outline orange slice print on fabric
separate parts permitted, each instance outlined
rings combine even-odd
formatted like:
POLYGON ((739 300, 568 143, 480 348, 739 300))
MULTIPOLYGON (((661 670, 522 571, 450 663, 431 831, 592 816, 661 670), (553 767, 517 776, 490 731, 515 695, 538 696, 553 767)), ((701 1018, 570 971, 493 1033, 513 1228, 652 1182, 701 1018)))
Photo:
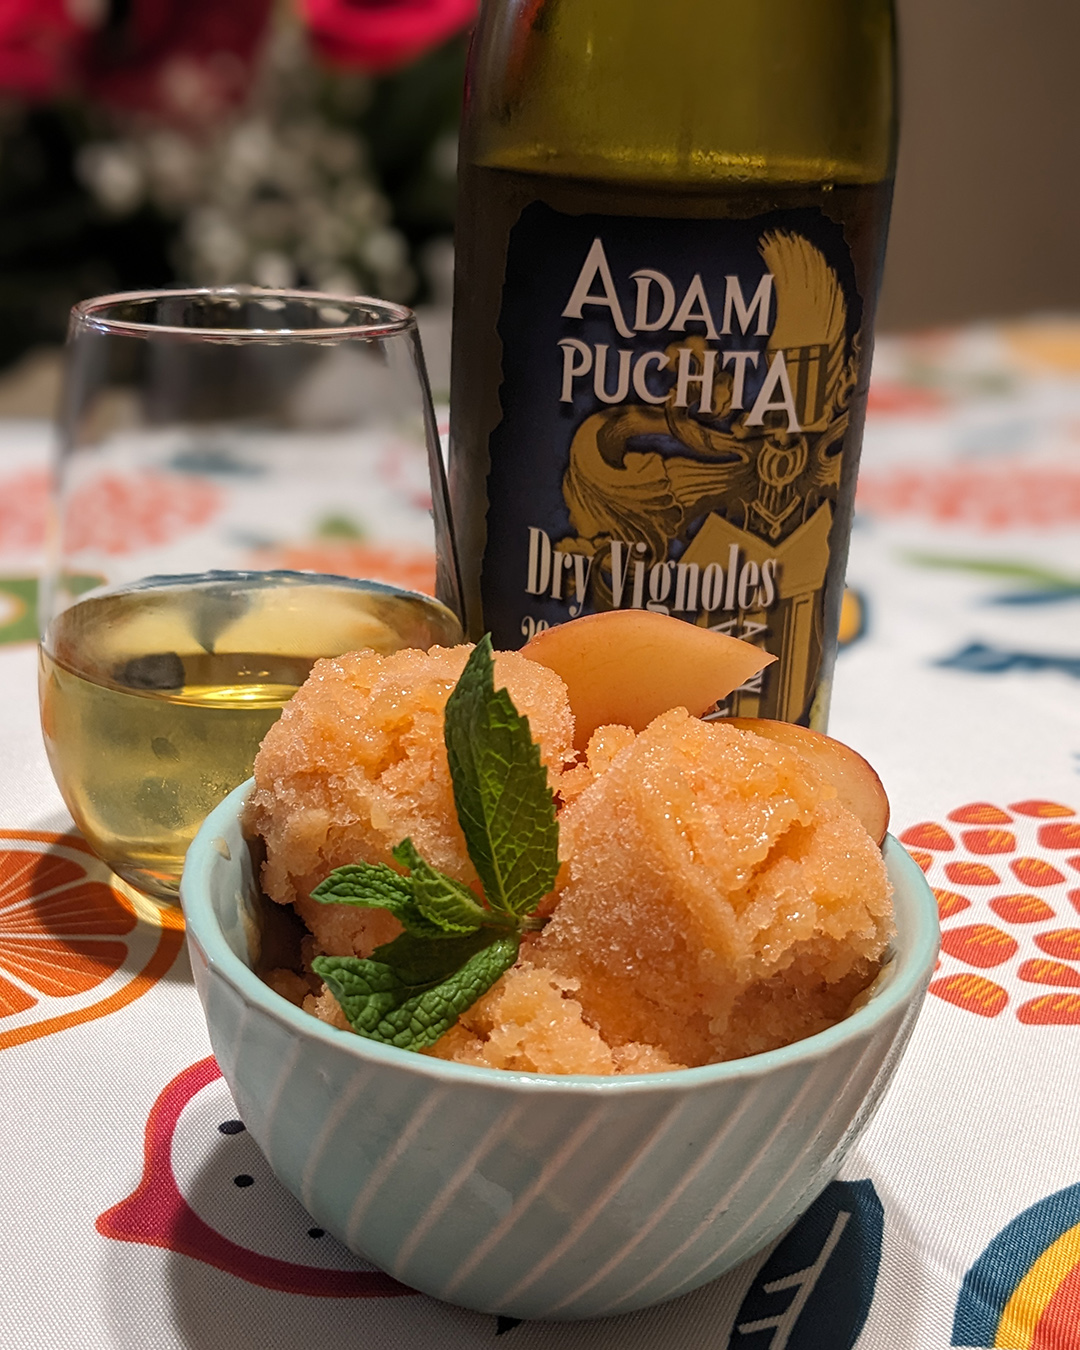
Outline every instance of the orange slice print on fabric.
POLYGON ((1008 994, 1004 988, 983 976, 965 973, 946 976, 932 982, 929 987, 929 991, 946 1001, 964 1010, 988 1018, 997 1017, 1008 1004, 1008 994))
POLYGON ((26 552, 39 550, 44 545, 51 488, 51 474, 45 469, 27 469, 0 480, 0 551, 26 552))
POLYGON ((64 547, 73 553, 91 549, 114 555, 130 553, 147 547, 164 545, 206 524, 217 512, 223 499, 221 490, 211 481, 190 475, 145 471, 126 474, 104 473, 80 487, 68 501, 63 523, 64 547))
POLYGON ((259 551, 255 560, 258 566, 312 571, 377 581, 430 595, 434 594, 436 585, 436 562, 434 552, 430 549, 346 541, 316 541, 305 544, 286 545, 279 548, 259 551))
POLYGON ((1007 825, 1011 823, 1011 816, 1000 808, 990 803, 978 802, 965 805, 948 813, 948 820, 959 823, 977 825, 1007 825))
POLYGON ((1026 960, 1020 966, 1017 973, 1021 980, 1031 983, 1071 987, 1075 986, 1080 987, 1080 970, 1063 962, 1040 958, 1026 960))
POLYGON ((1040 859, 1029 857, 1022 857, 1009 862, 1010 869, 1021 883, 1028 886, 1043 887, 1057 885, 1065 880, 1064 875, 1050 864, 1040 859))
POLYGON ((989 968, 1003 964, 1014 956, 1019 948, 1017 941, 1001 930, 987 924, 973 924, 947 930, 942 934, 941 947, 946 953, 967 964, 982 968, 989 968))
POLYGON ((172 965, 184 940, 180 912, 142 900, 135 901, 114 885, 110 874, 79 836, 0 831, 0 1050, 106 1015, 145 993, 172 965))
POLYGON ((1080 928, 1065 928, 1037 934, 1035 938, 1036 945, 1049 956, 1069 961, 1080 961, 1080 928))
POLYGON ((952 851, 955 847, 955 842, 950 834, 940 825, 934 822, 924 822, 906 829, 899 839, 904 845, 935 851, 952 851))
POLYGON ((1028 1025, 1079 1025, 1076 1005, 1080 1000, 1080 926, 1061 927, 1068 905, 1080 915, 1080 889, 1064 875, 1069 868, 1080 871, 1080 819, 1074 807, 1050 799, 1032 798, 1010 804, 1008 811, 989 801, 968 802, 948 812, 945 820, 962 827, 956 832, 932 820, 911 827, 929 850, 942 836, 955 841, 955 849, 926 852, 923 866, 935 891, 942 927, 940 970, 929 987, 932 993, 963 1010, 994 1017, 1007 1005, 1014 1007, 1018 1021, 1028 1025), (957 964, 995 970, 995 980, 981 983, 982 977, 957 970, 957 964), (1031 985, 1052 986, 1055 992, 1028 999, 1031 985), (1012 877, 1021 883, 1022 890, 1008 891, 1012 877), (999 859, 1009 865, 1002 882, 999 859), (939 878, 950 889, 938 889, 939 878))
POLYGON ((950 881, 957 885, 986 886, 999 885, 1001 880, 997 873, 987 865, 970 862, 953 861, 945 865, 946 875, 950 881))
POLYGON ((939 918, 943 919, 948 918, 970 907, 972 902, 958 893, 942 889, 934 889, 934 894, 938 904, 939 918))
POLYGON ((1056 850, 1061 850, 1080 847, 1080 823, 1070 821, 1041 826, 1038 831, 1038 842, 1043 847, 1056 850))
POLYGON ((860 472, 857 501, 864 514, 887 516, 908 515, 946 524, 995 531, 1025 526, 1038 528, 1050 525, 1063 525, 1080 519, 1080 471, 1059 465, 1034 466, 1014 454, 989 463, 958 463, 948 469, 941 466, 897 466, 860 472))
POLYGON ((121 966, 127 951, 125 943, 53 936, 58 933, 127 934, 136 924, 135 916, 120 905, 112 891, 100 882, 87 880, 85 868, 67 858, 13 851, 0 851, 0 970, 22 981, 18 986, 0 974, 0 1014, 7 1015, 33 1007, 39 1000, 26 988, 55 997, 84 992, 105 980, 121 966))
POLYGON ((1080 1025, 1080 994, 1050 993, 1023 1004, 1016 1010, 1016 1016, 1020 1022, 1030 1025, 1080 1025))
POLYGON ((1015 894, 996 897, 990 901, 990 908, 1001 918, 1008 923, 1021 924, 1046 921, 1054 917, 1055 912, 1052 907, 1039 897, 1027 894, 1015 894))
POLYGON ((937 901, 937 917, 941 919, 949 919, 962 910, 971 910, 971 902, 966 895, 961 895, 956 891, 939 891, 935 890, 934 897, 937 901))
POLYGON ((924 873, 928 871, 933 862, 933 854, 921 850, 908 848, 909 855, 921 869, 924 873))
POLYGON ((961 837, 965 848, 973 854, 982 855, 1010 853, 1016 850, 1016 837, 1010 830, 989 828, 985 829, 964 831, 961 837))
POLYGON ((945 396, 939 391, 887 380, 882 377, 875 377, 868 394, 867 409, 874 414, 916 413, 933 412, 948 405, 945 396))
POLYGON ((1021 815, 1038 818, 1061 817, 1071 817, 1077 814, 1074 808, 1051 801, 1035 799, 1018 802, 1010 804, 1010 810, 1021 815))

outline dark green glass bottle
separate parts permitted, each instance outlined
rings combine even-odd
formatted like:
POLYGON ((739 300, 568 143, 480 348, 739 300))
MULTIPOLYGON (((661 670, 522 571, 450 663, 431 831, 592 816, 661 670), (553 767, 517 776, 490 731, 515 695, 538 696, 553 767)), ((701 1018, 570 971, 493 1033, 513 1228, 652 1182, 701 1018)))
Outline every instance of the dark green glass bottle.
POLYGON ((497 647, 521 646, 537 629, 607 607, 648 607, 759 642, 780 657, 755 684, 733 694, 723 712, 825 725, 895 157, 894 19, 891 0, 516 0, 486 0, 470 58, 461 147, 451 412, 451 498, 471 636, 491 629, 497 647))

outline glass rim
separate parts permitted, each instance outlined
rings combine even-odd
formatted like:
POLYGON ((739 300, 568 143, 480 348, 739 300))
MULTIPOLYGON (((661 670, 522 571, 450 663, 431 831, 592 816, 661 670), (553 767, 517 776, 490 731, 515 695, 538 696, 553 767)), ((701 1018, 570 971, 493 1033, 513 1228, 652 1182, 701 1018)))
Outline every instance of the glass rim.
POLYGON ((56 607, 56 591, 42 596, 38 616, 38 645, 47 655, 55 656, 54 625, 64 616, 87 603, 111 599, 123 595, 151 595, 188 589, 213 587, 257 590, 290 589, 299 592, 311 587, 362 592, 389 602, 407 602, 424 610, 426 621, 431 628, 449 619, 458 636, 450 635, 457 644, 464 641, 461 618, 452 606, 433 595, 376 579, 296 569, 210 569, 203 572, 152 574, 125 581, 108 581, 72 596, 69 603, 56 607))
POLYGON ((89 298, 74 305, 71 311, 72 325, 118 336, 146 337, 159 336, 211 341, 244 342, 278 342, 284 339, 323 341, 350 339, 372 340, 396 336, 417 329, 415 314, 408 307, 378 298, 362 295, 345 295, 293 288, 264 288, 252 285, 166 288, 112 293, 89 298), (351 308, 365 305, 383 316, 368 322, 301 328, 291 327, 263 328, 184 326, 109 317, 107 310, 121 304, 147 304, 169 298, 179 299, 222 298, 301 302, 313 307, 324 305, 351 308))

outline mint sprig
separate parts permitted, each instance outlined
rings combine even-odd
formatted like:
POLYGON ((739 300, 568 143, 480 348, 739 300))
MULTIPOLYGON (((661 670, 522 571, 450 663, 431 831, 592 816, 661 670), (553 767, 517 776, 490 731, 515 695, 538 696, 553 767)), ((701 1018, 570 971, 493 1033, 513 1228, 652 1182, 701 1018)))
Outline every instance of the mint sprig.
POLYGON ((448 700, 444 720, 444 734, 456 809, 468 852, 483 887, 484 903, 466 886, 429 865, 408 837, 395 846, 393 857, 407 872, 403 874, 384 864, 356 863, 337 868, 311 892, 317 901, 386 909, 399 920, 406 932, 368 957, 318 957, 312 962, 358 1034, 406 1049, 419 1050, 433 1044, 516 961, 522 933, 543 926, 533 912, 553 887, 558 867, 558 823, 546 772, 526 718, 518 713, 506 689, 495 689, 490 635, 477 644, 448 700))
POLYGON ((416 906, 427 920, 448 934, 470 933, 483 926, 497 926, 498 915, 483 907, 468 887, 430 866, 420 855, 407 837, 392 851, 395 859, 410 869, 410 879, 416 906))
POLYGON ((558 826, 538 744, 533 741, 527 718, 518 713, 506 689, 495 690, 490 634, 478 643, 447 702, 444 735, 453 786, 455 806, 470 858, 479 876, 489 905, 508 914, 523 916, 552 889, 558 869, 558 826))

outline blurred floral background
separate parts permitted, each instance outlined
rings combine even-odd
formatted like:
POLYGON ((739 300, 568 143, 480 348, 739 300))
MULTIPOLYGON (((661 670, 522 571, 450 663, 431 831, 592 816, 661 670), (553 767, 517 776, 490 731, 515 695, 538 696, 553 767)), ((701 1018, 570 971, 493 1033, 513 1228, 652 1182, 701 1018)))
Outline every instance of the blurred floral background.
POLYGON ((376 294, 414 304, 449 304, 457 127, 467 35, 477 0, 0 0, 0 314, 0 370, 34 348, 62 341, 70 304, 90 294, 148 286, 245 282, 376 294))

